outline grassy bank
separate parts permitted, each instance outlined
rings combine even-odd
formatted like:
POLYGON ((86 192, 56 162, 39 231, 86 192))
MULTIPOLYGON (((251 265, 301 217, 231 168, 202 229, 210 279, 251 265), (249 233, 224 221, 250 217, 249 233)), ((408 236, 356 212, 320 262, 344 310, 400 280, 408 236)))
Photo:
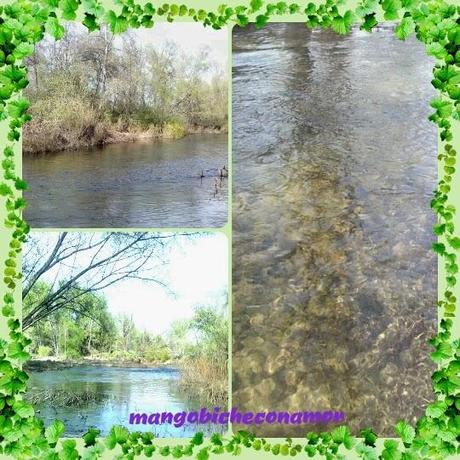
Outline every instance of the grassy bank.
POLYGON ((69 359, 50 357, 39 358, 34 357, 26 363, 25 362, 24 369, 32 372, 41 372, 53 370, 61 370, 71 368, 76 366, 89 365, 104 367, 127 367, 156 368, 162 366, 178 366, 178 364, 171 361, 151 361, 139 358, 137 359, 125 359, 105 357, 103 358, 87 357, 76 359, 69 359))
MULTIPOLYGON (((132 367, 157 368, 161 366, 173 366, 179 368, 181 372, 179 387, 190 399, 199 400, 202 404, 222 407, 226 407, 228 399, 228 392, 227 367, 226 362, 220 362, 204 357, 199 357, 178 361, 158 362, 151 362, 141 359, 136 360, 115 358, 111 359, 105 358, 59 359, 52 357, 46 357, 40 358, 36 357, 26 363, 24 369, 28 372, 39 372, 63 370, 78 366, 87 365, 109 367, 132 367)), ((27 393, 27 399, 34 404, 39 402, 62 406, 70 405, 77 406, 99 401, 93 392, 85 390, 69 392, 54 388, 42 390, 32 390, 27 393)))
POLYGON ((193 359, 189 359, 181 363, 180 366, 182 373, 179 384, 183 391, 195 399, 220 407, 226 407, 228 400, 228 382, 227 361, 219 362, 202 357, 193 359))
POLYGON ((179 138, 190 133, 225 131, 227 124, 227 78, 225 68, 213 60, 211 48, 205 47, 195 55, 173 43, 156 46, 145 43, 132 32, 116 38, 106 29, 89 35, 84 27, 66 24, 65 37, 57 42, 46 39, 35 46, 34 55, 27 60, 30 82, 24 93, 31 102, 29 112, 33 120, 25 126, 23 140, 23 151, 29 154, 77 149, 114 143, 163 138, 179 138))
POLYGON ((168 123, 161 127, 155 126, 146 127, 138 125, 124 125, 120 123, 112 123, 105 121, 90 120, 82 118, 71 120, 62 120, 58 122, 46 120, 34 119, 24 127, 23 150, 25 154, 31 155, 49 152, 69 151, 94 147, 101 147, 109 144, 150 141, 157 139, 178 139, 191 134, 227 133, 227 126, 208 127, 204 126, 188 126, 181 123, 168 123))

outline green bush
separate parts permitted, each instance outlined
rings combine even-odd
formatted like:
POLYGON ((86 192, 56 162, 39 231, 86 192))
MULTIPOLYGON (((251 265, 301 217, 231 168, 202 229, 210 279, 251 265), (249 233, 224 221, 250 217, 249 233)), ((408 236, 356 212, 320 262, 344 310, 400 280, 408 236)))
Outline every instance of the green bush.
POLYGON ((159 362, 163 363, 170 360, 171 359, 171 355, 170 350, 166 347, 162 347, 164 348, 152 348, 146 351, 144 356, 147 361, 152 362, 159 362))
POLYGON ((51 347, 41 345, 43 346, 39 346, 37 350, 37 356, 42 357, 47 357, 51 355, 51 351, 52 351, 51 347))

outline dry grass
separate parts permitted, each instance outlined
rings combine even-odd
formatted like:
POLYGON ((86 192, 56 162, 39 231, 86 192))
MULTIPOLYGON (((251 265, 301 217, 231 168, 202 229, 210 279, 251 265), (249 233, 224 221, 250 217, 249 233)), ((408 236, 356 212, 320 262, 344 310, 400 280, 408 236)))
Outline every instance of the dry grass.
POLYGON ((181 379, 179 384, 181 388, 191 396, 209 404, 225 406, 228 400, 228 375, 226 362, 215 362, 203 357, 185 360, 181 365, 182 371, 181 379))
POLYGON ((26 393, 26 400, 33 405, 40 404, 45 404, 60 407, 70 406, 75 407, 84 406, 89 403, 93 403, 102 401, 107 398, 105 395, 99 392, 87 391, 86 390, 75 392, 69 392, 68 390, 56 389, 46 389, 37 391, 31 390, 26 393))

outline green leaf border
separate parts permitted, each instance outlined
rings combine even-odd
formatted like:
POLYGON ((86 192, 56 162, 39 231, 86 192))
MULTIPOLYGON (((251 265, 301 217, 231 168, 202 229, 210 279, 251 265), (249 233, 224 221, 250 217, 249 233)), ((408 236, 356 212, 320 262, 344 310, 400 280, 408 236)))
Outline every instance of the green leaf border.
POLYGON ((9 340, 0 340, 0 453, 20 459, 39 458, 50 459, 98 459, 107 450, 117 449, 112 453, 120 458, 131 459, 139 455, 151 456, 155 454, 177 458, 191 456, 205 460, 213 454, 231 453, 237 456, 244 448, 276 455, 324 456, 328 459, 345 458, 347 452, 364 459, 439 459, 460 454, 460 340, 454 337, 452 331, 457 301, 454 291, 458 272, 457 255, 460 248, 460 237, 456 236, 454 223, 455 207, 448 201, 456 170, 456 151, 453 146, 452 124, 460 120, 460 7, 438 0, 362 0, 354 10, 347 9, 344 0, 328 0, 319 4, 309 3, 305 5, 283 1, 275 3, 262 0, 251 0, 240 6, 219 5, 214 11, 191 8, 185 4, 151 3, 139 4, 132 0, 115 0, 116 10, 106 9, 99 0, 17 0, 0 8, 0 120, 8 123, 7 139, 3 147, 2 171, 3 177, 0 188, 6 210, 4 225, 10 236, 7 258, 4 262, 2 282, 6 288, 0 318, 7 320, 9 340), (91 427, 78 444, 75 439, 60 439, 65 430, 62 422, 56 421, 45 429, 43 422, 36 418, 33 407, 22 400, 28 378, 20 366, 30 357, 26 350, 31 341, 22 334, 15 297, 21 274, 18 268, 22 245, 30 229, 21 216, 27 202, 21 196, 27 185, 16 172, 14 151, 20 140, 21 128, 31 117, 26 113, 30 103, 20 94, 27 85, 27 72, 21 60, 32 54, 35 44, 43 38, 45 31, 60 40, 64 32, 62 21, 80 19, 90 32, 107 23, 114 33, 121 33, 129 28, 152 27, 157 20, 170 22, 186 17, 216 30, 235 23, 243 27, 252 21, 260 28, 277 16, 290 14, 302 15, 307 27, 331 29, 340 34, 348 34, 355 23, 363 30, 371 31, 381 19, 399 22, 394 33, 403 40, 413 33, 425 46, 427 53, 436 58, 432 83, 439 95, 429 103, 434 112, 428 118, 439 127, 441 152, 438 156, 442 174, 430 206, 438 217, 433 231, 439 237, 433 248, 445 265, 445 289, 438 304, 441 319, 438 334, 429 341, 434 350, 430 357, 440 366, 432 376, 435 401, 429 405, 414 427, 401 420, 395 427, 396 439, 386 439, 381 445, 372 429, 361 429, 360 438, 354 437, 346 426, 339 426, 329 433, 307 433, 304 443, 299 444, 290 439, 274 442, 258 438, 244 430, 227 437, 216 434, 206 440, 200 432, 184 444, 168 445, 163 442, 156 443, 151 433, 130 432, 124 427, 114 426, 106 438, 99 438, 100 431, 91 427))

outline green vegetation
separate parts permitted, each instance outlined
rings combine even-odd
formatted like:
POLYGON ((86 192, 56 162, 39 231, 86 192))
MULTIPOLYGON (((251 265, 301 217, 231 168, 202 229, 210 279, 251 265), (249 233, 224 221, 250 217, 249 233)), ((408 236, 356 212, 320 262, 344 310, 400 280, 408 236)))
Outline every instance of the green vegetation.
MULTIPOLYGON (((114 316, 109 312, 106 300, 101 293, 87 292, 78 297, 78 300, 54 311, 28 329, 28 334, 32 341, 30 350, 34 359, 43 361, 28 364, 33 369, 42 369, 54 366, 51 360, 58 360, 57 365, 62 366, 62 361, 104 361, 149 364, 174 363, 183 369, 181 385, 190 397, 195 397, 207 402, 218 403, 225 402, 227 395, 227 375, 228 325, 224 309, 219 307, 200 306, 196 308, 194 316, 189 320, 175 321, 164 335, 158 335, 137 329, 132 318, 127 315, 114 316)), ((39 280, 30 291, 24 301, 24 312, 28 313, 34 305, 42 301, 52 287, 45 282, 39 280)), ((72 289, 78 293, 81 288, 77 286, 72 289)), ((51 396, 47 394, 42 394, 43 399, 51 396)))
MULTIPOLYGON (((129 432, 125 427, 113 426, 107 438, 101 439, 99 430, 91 427, 83 437, 84 447, 74 439, 62 439, 65 429, 63 422, 57 420, 47 427, 36 417, 32 406, 22 400, 27 387, 27 374, 20 368, 29 358, 28 349, 30 342, 23 333, 19 319, 20 304, 17 300, 17 280, 21 278, 20 269, 15 268, 29 228, 20 215, 26 203, 19 195, 27 186, 15 170, 14 152, 21 135, 20 130, 29 119, 26 112, 29 106, 28 99, 17 97, 28 82, 27 72, 20 60, 31 55, 35 44, 42 40, 45 27, 57 38, 61 37, 60 18, 76 21, 77 15, 91 31, 108 22, 112 31, 121 32, 130 27, 151 27, 160 17, 172 22, 179 16, 187 16, 217 29, 233 23, 244 25, 253 20, 260 26, 279 15, 293 13, 310 27, 331 28, 334 19, 343 19, 336 0, 329 0, 317 6, 311 2, 306 8, 295 3, 266 3, 261 0, 254 0, 238 6, 220 5, 209 11, 176 4, 165 4, 157 8, 149 2, 141 5, 131 0, 121 0, 107 9, 97 0, 49 2, 39 3, 22 0, 0 8, 2 22, 2 40, 0 57, 2 82, 0 112, 8 127, 3 152, 6 159, 2 162, 4 181, 0 186, 8 214, 4 222, 10 239, 8 256, 5 260, 3 284, 5 288, 2 314, 8 325, 8 340, 0 340, 1 374, 0 390, 2 397, 0 402, 1 436, 0 449, 4 455, 19 459, 42 458, 101 458, 109 450, 124 458, 133 458, 140 455, 151 456, 155 450, 163 456, 194 456, 203 460, 213 454, 232 453, 237 456, 244 450, 252 449, 275 453, 298 454, 298 446, 289 438, 282 444, 260 439, 244 431, 225 437, 215 435, 205 440, 202 433, 197 433, 186 443, 165 445, 154 442, 152 433, 129 432)), ((441 459, 458 453, 458 362, 460 355, 460 345, 453 327, 457 302, 456 296, 446 289, 439 304, 441 319, 439 331, 432 341, 439 367, 432 376, 435 402, 429 405, 413 428, 403 421, 394 426, 398 439, 388 439, 376 445, 376 436, 371 429, 361 430, 361 439, 355 438, 344 425, 329 432, 306 434, 307 442, 300 445, 309 456, 320 455, 329 458, 341 458, 350 451, 362 458, 402 459, 423 458, 441 459)), ((363 29, 370 30, 382 14, 386 20, 397 20, 404 17, 413 22, 416 37, 439 59, 434 68, 434 73, 455 71, 455 64, 459 62, 459 9, 441 0, 424 1, 361 0, 355 11, 355 22, 361 22, 363 29)), ((451 94, 456 77, 442 77, 433 83, 446 103, 441 111, 437 108, 435 123, 442 129, 440 162, 457 157, 451 141, 455 141, 451 123, 460 118, 458 102, 451 94)), ((456 257, 456 235, 449 183, 455 183, 455 170, 446 164, 431 206, 447 232, 442 239, 447 241, 449 249, 441 254, 445 263, 456 257)), ((457 278, 458 268, 453 267, 449 276, 449 285, 454 285, 457 278)))
POLYGON ((116 37, 106 29, 90 34, 81 26, 67 24, 63 38, 56 42, 48 38, 37 45, 33 54, 27 61, 30 78, 30 83, 25 92, 31 103, 29 111, 33 118, 24 128, 23 150, 27 153, 66 150, 95 145, 160 137, 179 138, 188 133, 221 131, 227 128, 227 81, 224 71, 211 61, 209 48, 205 47, 196 55, 185 54, 173 41, 161 47, 142 45, 142 41, 135 32, 128 32, 121 36, 116 37))

